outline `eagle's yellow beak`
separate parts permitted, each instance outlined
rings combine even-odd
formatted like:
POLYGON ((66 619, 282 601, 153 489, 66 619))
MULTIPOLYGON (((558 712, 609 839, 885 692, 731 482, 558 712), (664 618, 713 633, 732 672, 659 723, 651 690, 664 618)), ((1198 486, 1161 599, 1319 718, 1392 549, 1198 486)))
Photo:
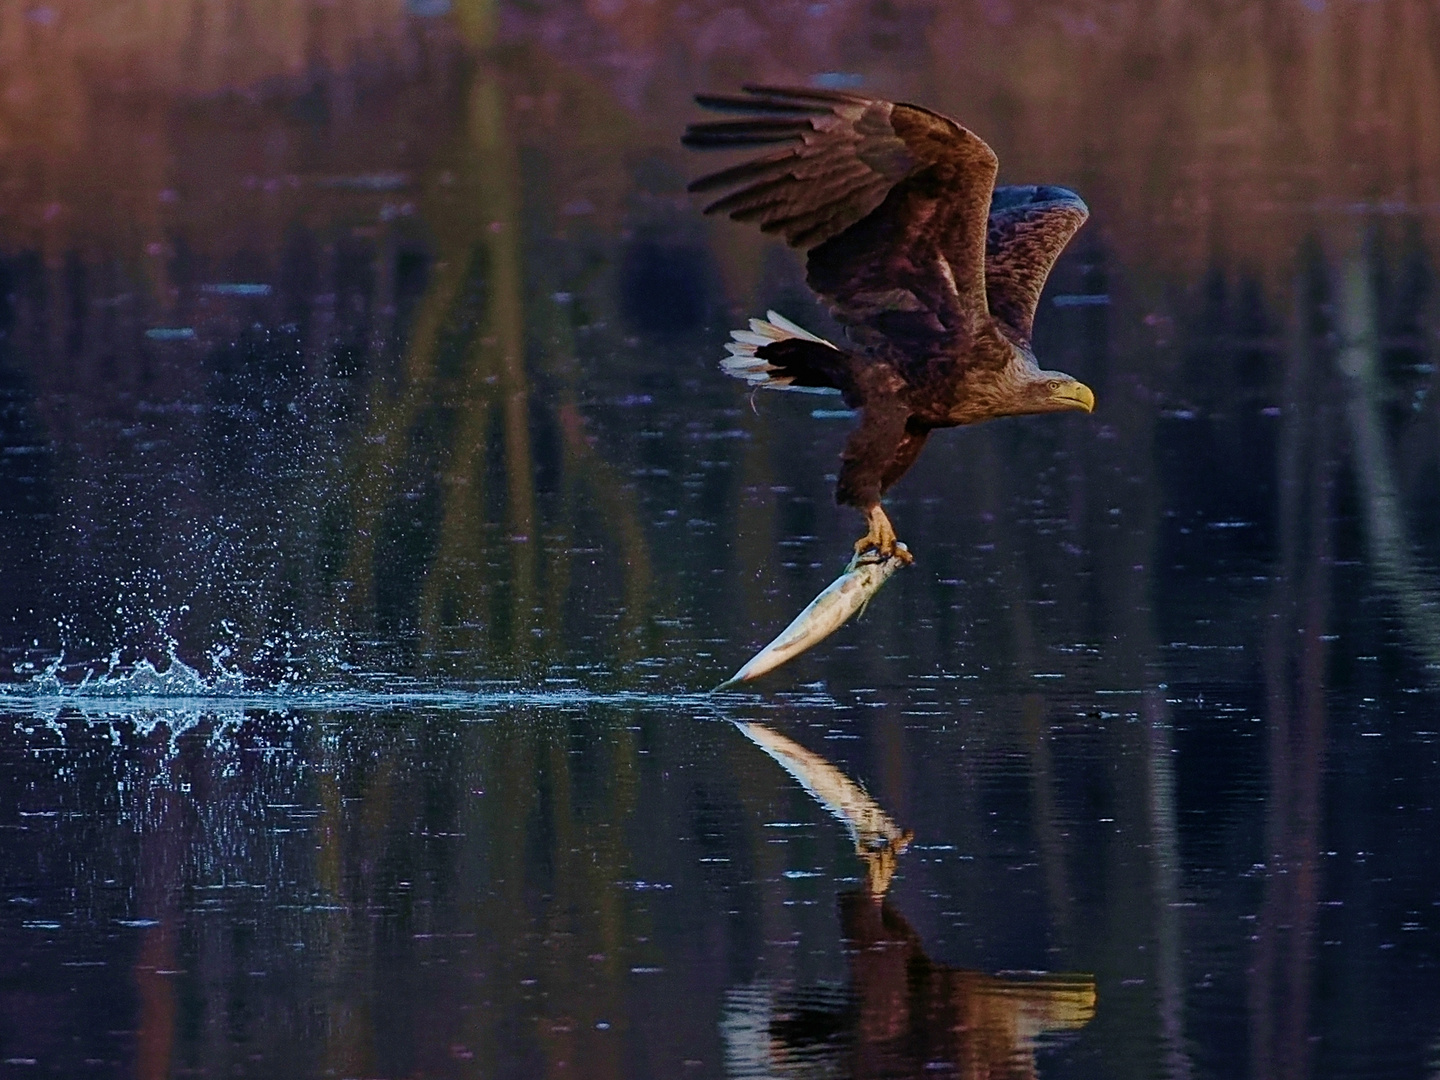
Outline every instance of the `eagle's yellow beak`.
POLYGON ((1063 408, 1070 408, 1082 410, 1088 413, 1093 412, 1095 404, 1095 396, 1089 387, 1082 383, 1073 380, 1062 384, 1052 392, 1052 399, 1063 408))

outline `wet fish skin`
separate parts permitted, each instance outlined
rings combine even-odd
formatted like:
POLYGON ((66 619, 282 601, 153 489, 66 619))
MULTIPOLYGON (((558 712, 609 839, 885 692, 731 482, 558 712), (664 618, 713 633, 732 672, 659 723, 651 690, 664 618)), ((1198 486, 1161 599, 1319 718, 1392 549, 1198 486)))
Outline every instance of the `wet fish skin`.
MULTIPOLYGON (((799 655, 832 634, 857 613, 861 612, 894 572, 907 563, 899 557, 882 558, 872 549, 853 557, 844 572, 812 601, 778 636, 727 680, 715 687, 715 692, 757 679, 799 655)), ((904 543, 896 546, 908 551, 904 543)))

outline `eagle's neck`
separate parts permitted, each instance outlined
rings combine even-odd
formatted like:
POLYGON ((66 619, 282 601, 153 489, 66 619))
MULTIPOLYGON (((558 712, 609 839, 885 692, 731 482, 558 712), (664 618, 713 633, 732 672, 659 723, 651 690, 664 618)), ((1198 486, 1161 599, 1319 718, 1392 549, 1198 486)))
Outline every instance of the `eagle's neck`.
POLYGON ((1008 354, 1007 362, 997 370, 994 366, 977 373, 957 388, 961 391, 949 410, 948 421, 955 424, 970 424, 1003 416, 1018 415, 1032 411, 1029 405, 1033 398, 1033 388, 1036 382, 1043 379, 1042 371, 1031 350, 1002 338, 1004 348, 1008 354))
POLYGON ((1002 373, 1003 381, 1017 390, 1026 389, 1035 382, 1044 378, 1044 373, 1032 351, 1028 347, 1007 342, 1010 346, 1010 358, 1002 373))

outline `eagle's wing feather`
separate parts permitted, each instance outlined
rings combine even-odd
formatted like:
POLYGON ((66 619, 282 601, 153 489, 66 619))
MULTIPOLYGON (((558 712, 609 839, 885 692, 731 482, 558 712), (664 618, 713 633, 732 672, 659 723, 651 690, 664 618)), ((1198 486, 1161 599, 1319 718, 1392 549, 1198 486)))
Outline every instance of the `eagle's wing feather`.
POLYGON ((694 181, 691 191, 730 191, 705 208, 782 235, 793 246, 808 251, 808 280, 860 343, 897 359, 902 368, 960 354, 988 310, 985 291, 986 223, 998 160, 984 141, 950 119, 924 109, 842 92, 793 88, 747 87, 745 97, 703 95, 696 100, 710 108, 758 114, 745 119, 692 124, 683 139, 689 146, 726 148, 788 142, 789 146, 694 181))
POLYGON ((1060 252, 1088 217, 1088 208, 1079 196, 1065 188, 1052 186, 1003 186, 995 189, 989 213, 985 276, 989 310, 1014 342, 1028 346, 1031 340, 1033 321, 1041 291, 1060 252))

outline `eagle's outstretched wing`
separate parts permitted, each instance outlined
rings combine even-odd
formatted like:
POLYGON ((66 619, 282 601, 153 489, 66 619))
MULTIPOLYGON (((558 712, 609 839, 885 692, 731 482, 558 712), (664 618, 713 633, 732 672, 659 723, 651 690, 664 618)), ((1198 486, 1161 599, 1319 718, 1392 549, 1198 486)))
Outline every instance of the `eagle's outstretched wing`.
POLYGON ((1059 186, 998 186, 993 194, 989 215, 985 267, 985 280, 990 312, 1013 341, 1028 346, 1031 340, 1033 320, 1042 288, 1060 252, 1088 217, 1088 208, 1076 193, 1059 186))
POLYGON ((987 217, 998 162, 983 140, 951 120, 922 108, 837 91, 749 86, 743 96, 696 96, 705 107, 750 114, 747 118, 689 125, 683 142, 694 147, 721 148, 782 144, 780 149, 693 181, 690 191, 730 191, 705 209, 783 236, 793 246, 808 251, 807 279, 861 344, 891 355, 905 367, 964 352, 986 319, 985 264, 987 217))

